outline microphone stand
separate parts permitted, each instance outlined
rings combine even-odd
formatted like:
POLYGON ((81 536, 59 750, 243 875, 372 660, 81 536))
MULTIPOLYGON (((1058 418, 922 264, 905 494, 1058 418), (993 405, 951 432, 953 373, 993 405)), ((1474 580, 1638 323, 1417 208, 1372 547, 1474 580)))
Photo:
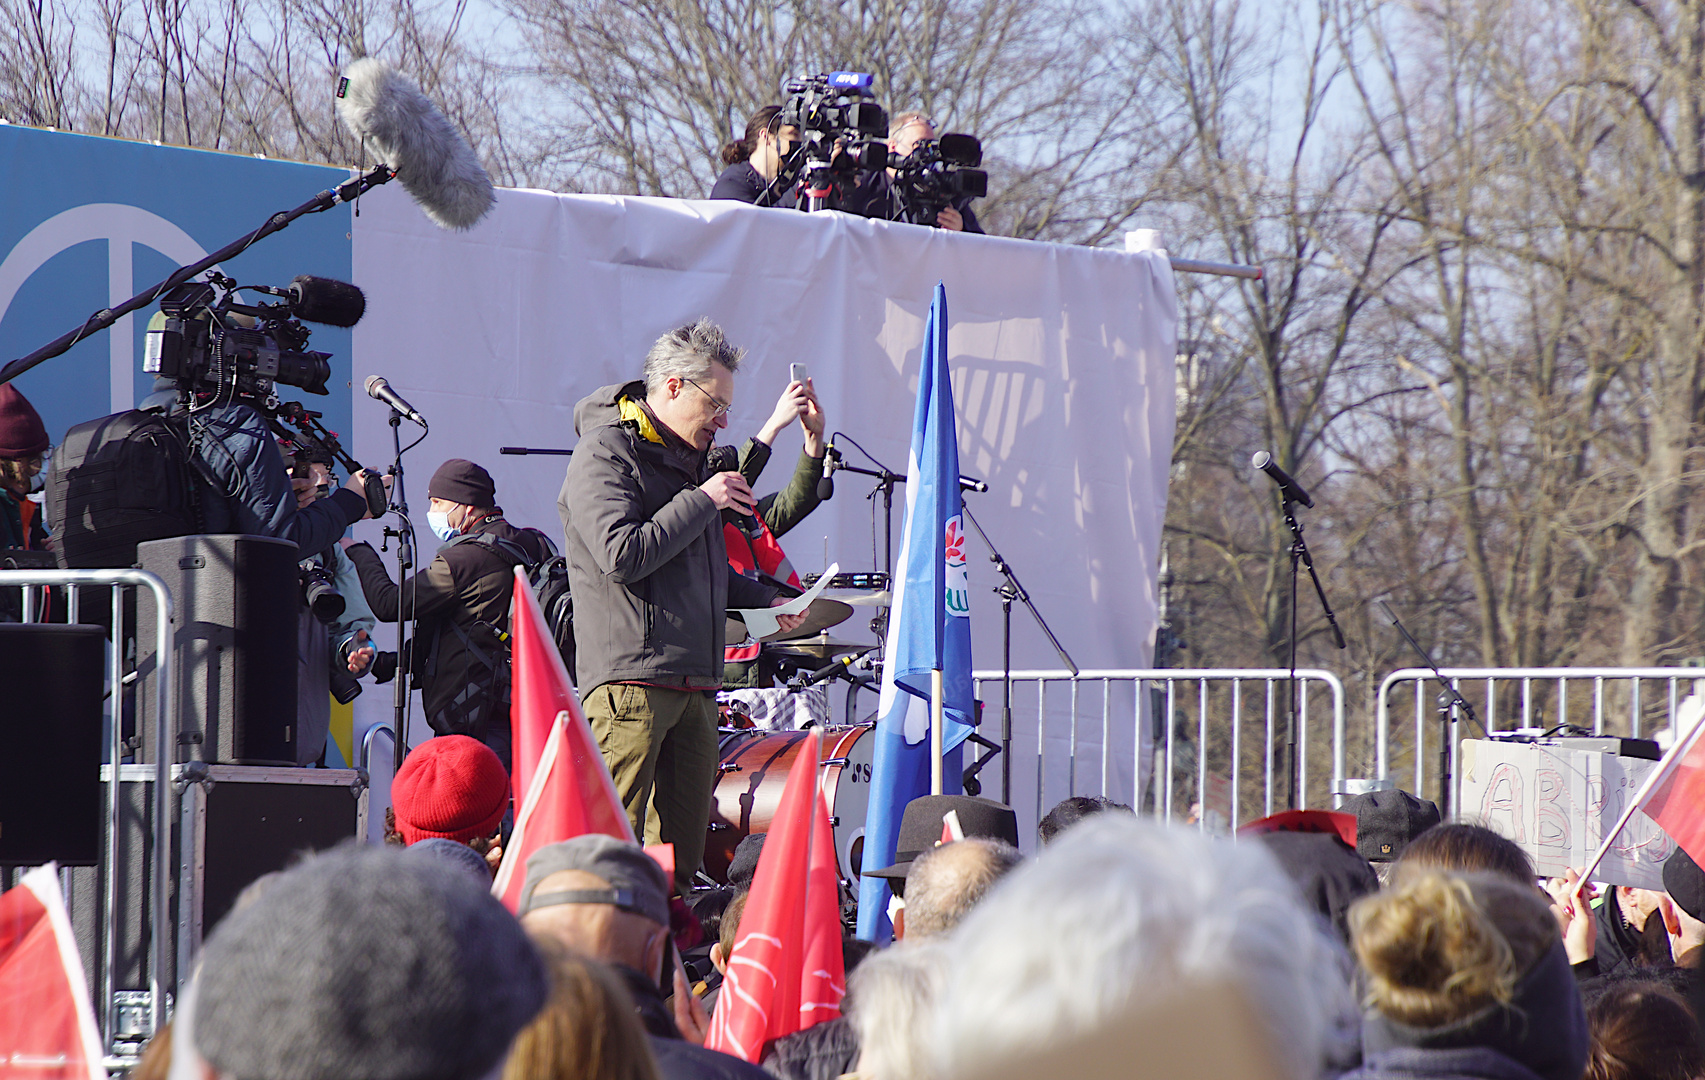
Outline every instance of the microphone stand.
POLYGON ((1346 649, 1346 643, 1327 598, 1303 536, 1303 528, 1294 515, 1294 501, 1281 491, 1282 514, 1293 539, 1290 548, 1290 605, 1289 670, 1287 678, 1287 695, 1290 705, 1287 729, 1288 759, 1288 809, 1298 809, 1300 772, 1297 745, 1297 730, 1300 707, 1296 677, 1297 659, 1297 606, 1299 563, 1307 568, 1326 618, 1332 630, 1337 648, 1346 649))
POLYGON ((1442 820, 1448 820, 1450 813, 1451 754, 1453 713, 1457 709, 1469 717, 1479 729, 1482 737, 1487 737, 1487 732, 1471 705, 1451 682, 1447 681, 1427 650, 1420 645, 1384 600, 1380 599, 1377 603, 1412 648, 1417 652, 1432 671, 1442 688, 1436 700, 1439 712, 1441 737, 1440 758, 1440 777, 1441 791, 1439 805, 1442 820))
MULTIPOLYGON (((415 560, 414 532, 407 503, 404 482, 403 455, 406 450, 400 443, 400 425, 403 415, 392 407, 388 421, 393 434, 394 461, 389 472, 393 477, 391 510, 399 516, 398 528, 384 527, 384 536, 397 538, 399 584, 397 634, 398 669, 394 679, 393 698, 393 716, 395 743, 393 770, 399 770, 408 752, 406 728, 412 664, 408 653, 408 625, 414 616, 417 583, 412 576, 415 560)), ((417 443, 426 435, 424 430, 417 443)))
MULTIPOLYGON (((968 506, 962 506, 964 515, 971 522, 990 552, 990 559, 1004 579, 1003 584, 994 590, 1001 597, 1003 613, 1003 697, 1000 740, 1002 802, 1010 805, 1012 718, 1011 614, 1013 600, 1021 601, 1029 610, 1067 668, 1076 676, 1080 670, 1049 626, 1010 566, 995 546, 968 506)), ((972 779, 992 754, 981 757, 968 772, 972 779)))

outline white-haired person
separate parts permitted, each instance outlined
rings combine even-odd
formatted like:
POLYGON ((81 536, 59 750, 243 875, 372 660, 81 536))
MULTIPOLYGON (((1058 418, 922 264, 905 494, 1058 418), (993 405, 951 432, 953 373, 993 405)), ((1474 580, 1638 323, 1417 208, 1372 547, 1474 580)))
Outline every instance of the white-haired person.
POLYGON ((1280 1075, 1296 1080, 1313 1080, 1342 1048, 1352 1011, 1343 952, 1301 903, 1288 877, 1265 849, 1109 813, 1083 822, 1005 878, 950 934, 921 945, 902 945, 863 964, 852 996, 864 1050, 859 1073, 876 1079, 971 1076, 1029 1054, 1110 1030, 1149 1002, 1163 1006, 1179 989, 1219 986, 1241 995, 1255 1018, 1249 1038, 1268 1049, 1280 1075))

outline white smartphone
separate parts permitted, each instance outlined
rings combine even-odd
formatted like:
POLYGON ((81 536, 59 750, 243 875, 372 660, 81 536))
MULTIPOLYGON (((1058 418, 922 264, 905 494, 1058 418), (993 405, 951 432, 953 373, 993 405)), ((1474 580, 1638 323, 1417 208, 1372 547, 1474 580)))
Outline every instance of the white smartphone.
POLYGON ((799 363, 792 363, 790 371, 790 382, 804 383, 807 378, 807 372, 806 365, 799 363))

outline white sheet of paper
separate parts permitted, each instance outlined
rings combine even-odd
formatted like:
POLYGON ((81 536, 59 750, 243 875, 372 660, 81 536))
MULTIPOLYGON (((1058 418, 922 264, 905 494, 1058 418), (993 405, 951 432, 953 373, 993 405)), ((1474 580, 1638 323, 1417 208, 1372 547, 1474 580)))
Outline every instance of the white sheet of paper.
POLYGON ((735 613, 743 618, 748 630, 749 639, 761 640, 778 631, 779 627, 776 616, 786 614, 800 614, 806 611, 812 602, 826 587, 829 581, 839 572, 838 562, 831 565, 808 591, 782 605, 759 609, 735 609, 735 613))

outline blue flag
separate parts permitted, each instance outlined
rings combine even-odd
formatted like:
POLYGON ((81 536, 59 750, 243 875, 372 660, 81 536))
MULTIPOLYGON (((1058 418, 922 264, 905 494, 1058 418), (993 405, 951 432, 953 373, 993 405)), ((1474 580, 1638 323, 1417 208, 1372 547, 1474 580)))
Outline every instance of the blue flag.
MULTIPOLYGON (((961 790, 960 745, 972 732, 975 724, 969 621, 969 600, 954 408, 948 364, 945 288, 938 282, 931 307, 922 354, 906 487, 906 515, 894 577, 861 867, 878 870, 893 864, 905 804, 931 792, 930 702, 932 669, 943 671, 944 731, 944 794, 961 790)), ((886 940, 892 933, 886 910, 889 889, 883 877, 861 878, 857 936, 867 940, 886 940)))

